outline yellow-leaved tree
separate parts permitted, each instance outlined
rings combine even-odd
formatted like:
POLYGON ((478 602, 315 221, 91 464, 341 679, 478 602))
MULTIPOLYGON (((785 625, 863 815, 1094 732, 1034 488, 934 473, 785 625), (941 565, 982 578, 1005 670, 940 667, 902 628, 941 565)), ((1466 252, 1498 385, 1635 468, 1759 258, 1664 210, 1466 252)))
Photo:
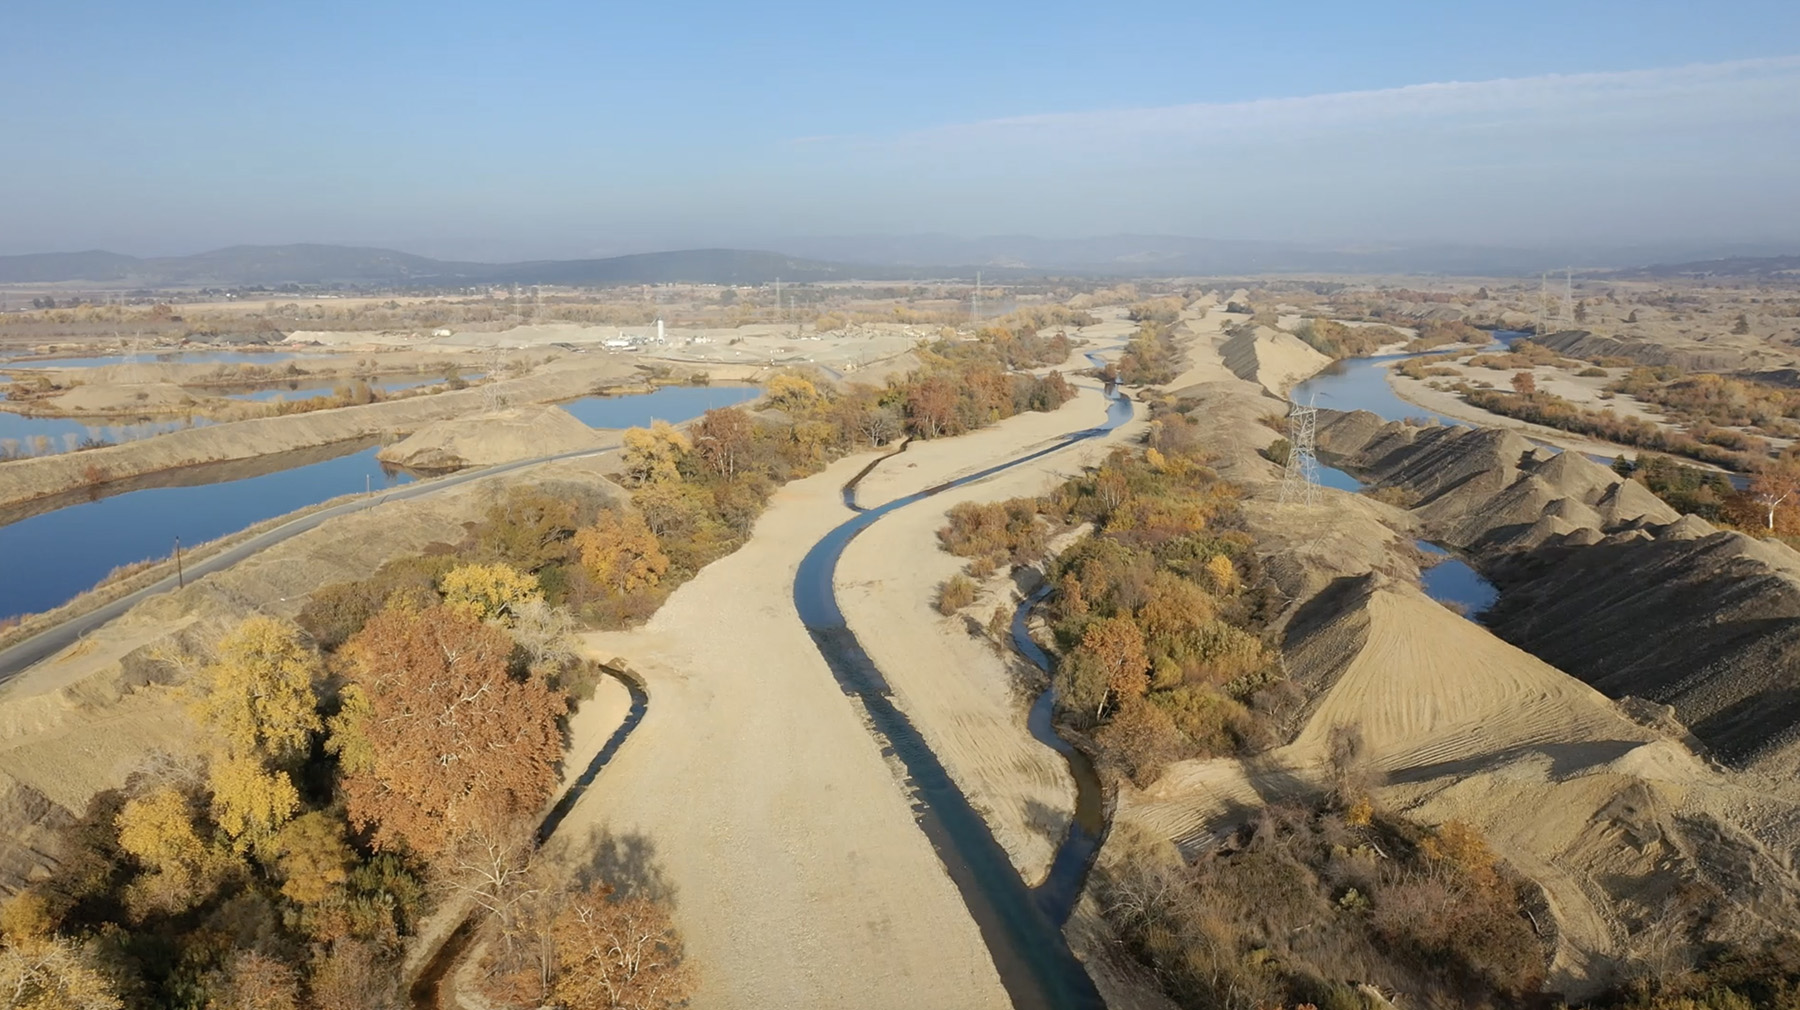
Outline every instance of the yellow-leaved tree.
POLYGON ((135 912, 158 911, 168 913, 180 912, 206 899, 219 884, 222 872, 229 862, 212 851, 196 829, 189 799, 173 786, 163 786, 125 802, 115 820, 120 848, 133 857, 147 872, 132 883, 125 897, 135 912))
POLYGON ((219 642, 217 660, 204 671, 210 689, 196 706, 200 718, 218 734, 229 753, 259 757, 280 766, 304 756, 310 746, 311 734, 321 729, 314 684, 323 676, 323 666, 316 652, 302 640, 299 628, 273 618, 254 616, 247 619, 219 642))
POLYGON ((627 429, 623 437, 624 450, 623 454, 624 472, 629 482, 636 486, 679 479, 679 463, 693 449, 688 437, 665 421, 655 421, 650 429, 635 428, 627 429))
POLYGON ((214 821, 226 835, 246 847, 268 839, 297 812, 300 806, 299 793, 286 772, 268 770, 256 757, 238 755, 214 755, 209 776, 213 794, 212 807, 214 821))
POLYGON ((0 944, 0 1005, 12 1010, 120 1010, 124 1006, 107 974, 98 968, 86 948, 70 940, 56 938, 8 939, 0 944))
POLYGON ((655 585, 668 569, 669 561, 642 515, 609 509, 601 512, 594 524, 577 531, 573 541, 579 553, 582 566, 596 583, 618 596, 655 585))
POLYGON ((302 639, 299 628, 271 618, 253 615, 220 641, 217 660, 206 669, 210 689, 195 707, 202 721, 214 731, 215 745, 209 766, 214 821, 241 850, 268 840, 300 807, 300 798, 289 774, 309 753, 313 734, 321 729, 314 684, 324 673, 318 654, 302 639))
POLYGON ((313 811, 296 818, 284 827, 270 846, 274 853, 276 871, 282 880, 281 894, 296 902, 305 905, 318 904, 347 879, 355 856, 344 841, 342 823, 324 811, 313 811))
POLYGON ((537 580, 507 564, 465 564, 452 569, 443 576, 439 586, 447 608, 485 620, 495 620, 510 627, 514 622, 517 609, 528 601, 541 598, 537 580))
POLYGON ((766 387, 766 398, 777 407, 784 410, 800 410, 810 407, 818 398, 818 388, 810 381, 799 376, 788 374, 781 374, 772 378, 766 387))

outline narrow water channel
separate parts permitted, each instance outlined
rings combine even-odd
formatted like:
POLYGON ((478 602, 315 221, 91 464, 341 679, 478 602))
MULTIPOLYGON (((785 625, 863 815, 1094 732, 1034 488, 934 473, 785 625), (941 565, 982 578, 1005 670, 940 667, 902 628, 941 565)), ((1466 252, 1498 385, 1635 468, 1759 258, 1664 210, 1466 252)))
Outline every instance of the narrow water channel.
POLYGON ((1104 1006, 1089 976, 1069 949, 1058 920, 1039 895, 1079 890, 1079 883, 1057 877, 1085 874, 1086 861, 1067 859, 1059 849, 1050 877, 1037 891, 1026 886, 1004 850, 905 713, 893 701, 887 681, 850 630, 836 599, 834 574, 843 550, 855 536, 888 514, 951 488, 963 486, 1102 434, 1133 418, 1133 405, 1123 396, 1113 397, 1104 425, 1071 434, 1052 446, 856 514, 822 538, 800 562, 794 585, 794 601, 800 617, 844 692, 858 700, 878 741, 906 770, 904 786, 913 801, 918 822, 962 896, 987 945, 1001 979, 1016 1007, 1087 1008, 1104 1006))

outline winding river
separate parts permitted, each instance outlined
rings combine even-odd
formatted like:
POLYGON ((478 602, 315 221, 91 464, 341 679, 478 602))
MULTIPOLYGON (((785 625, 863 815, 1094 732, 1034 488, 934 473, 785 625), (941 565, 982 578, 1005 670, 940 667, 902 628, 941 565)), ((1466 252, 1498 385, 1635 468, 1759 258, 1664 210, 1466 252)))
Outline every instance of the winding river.
POLYGON ((1134 417, 1133 404, 1122 395, 1113 395, 1103 425, 1073 433, 1052 446, 860 512, 825 535, 801 560, 794 583, 794 605, 841 688, 861 704, 876 739, 906 769, 905 787, 912 799, 919 823, 980 929, 1001 979, 1016 1006, 1068 1008, 1103 1007, 1092 980, 1070 950, 1061 930, 1100 835, 1084 829, 1079 815, 1056 855, 1050 873, 1040 888, 1028 888, 980 816, 905 713, 894 702, 887 681, 850 630, 837 601, 833 577, 844 549, 855 536, 892 512, 952 488, 964 486, 1110 431, 1134 417))
MULTIPOLYGON (((1388 381, 1390 366, 1398 361, 1457 352, 1453 349, 1349 359, 1336 362, 1312 378, 1293 387, 1291 400, 1339 411, 1367 410, 1386 420, 1423 419, 1433 423, 1469 427, 1471 423, 1432 412, 1402 399, 1388 381)), ((1432 598, 1452 605, 1465 616, 1475 619, 1498 599, 1498 589, 1464 560, 1439 545, 1421 540, 1414 543, 1433 563, 1421 571, 1421 587, 1432 598)), ((1350 473, 1319 463, 1319 484, 1358 493, 1366 485, 1350 473)), ((1495 348, 1505 347, 1530 334, 1520 331, 1495 331, 1495 348)))

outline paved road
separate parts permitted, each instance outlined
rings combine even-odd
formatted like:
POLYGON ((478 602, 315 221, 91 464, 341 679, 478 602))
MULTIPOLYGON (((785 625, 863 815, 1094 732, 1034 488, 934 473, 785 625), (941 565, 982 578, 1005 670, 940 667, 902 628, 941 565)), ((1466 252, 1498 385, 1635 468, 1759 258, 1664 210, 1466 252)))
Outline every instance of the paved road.
MULTIPOLYGON (((464 483, 550 462, 595 455, 618 447, 616 443, 608 446, 527 459, 411 483, 370 498, 361 498, 302 516, 253 537, 214 556, 185 567, 185 578, 192 581, 229 567, 273 545, 314 528, 332 518, 388 501, 429 495, 464 483)), ((144 599, 177 587, 177 578, 171 575, 84 615, 73 617, 0 652, 0 684, 7 682, 34 664, 70 646, 85 635, 116 618, 144 599)))

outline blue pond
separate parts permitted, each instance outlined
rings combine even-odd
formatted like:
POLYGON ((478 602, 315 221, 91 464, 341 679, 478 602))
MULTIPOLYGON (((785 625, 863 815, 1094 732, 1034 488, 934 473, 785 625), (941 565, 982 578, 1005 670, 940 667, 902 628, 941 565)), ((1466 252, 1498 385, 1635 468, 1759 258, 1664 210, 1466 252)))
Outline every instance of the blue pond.
MULTIPOLYGON (((259 522, 342 495, 388 487, 413 479, 407 473, 385 469, 375 458, 376 449, 369 448, 332 459, 252 477, 190 487, 147 488, 71 505, 0 527, 0 618, 49 609, 88 589, 116 567, 145 559, 170 555, 176 538, 190 546, 221 537, 259 522)), ((609 428, 647 425, 653 418, 681 422, 712 408, 743 402, 760 394, 756 387, 667 387, 642 395, 584 398, 562 406, 592 426, 609 428)))
MULTIPOLYGON (((1440 351, 1421 354, 1401 354, 1344 360, 1334 364, 1318 375, 1294 387, 1290 395, 1293 402, 1341 411, 1366 410, 1390 421, 1420 418, 1439 424, 1468 426, 1466 422, 1442 416, 1401 399, 1388 383, 1389 365, 1405 359, 1455 351, 1440 351)), ((1496 331, 1494 335, 1498 345, 1509 345, 1528 334, 1516 331, 1496 331)))
POLYGON ((646 425, 653 419, 677 422, 696 417, 710 409, 731 406, 756 398, 761 392, 760 388, 740 386, 665 386, 647 394, 615 397, 589 397, 561 404, 564 409, 593 428, 621 428, 646 425))
POLYGON ((1499 597, 1498 589, 1463 561, 1450 555, 1445 549, 1425 541, 1415 541, 1416 545, 1424 552, 1443 559, 1421 572, 1421 583, 1426 593, 1434 599, 1457 604, 1466 616, 1473 619, 1493 604, 1499 597))

